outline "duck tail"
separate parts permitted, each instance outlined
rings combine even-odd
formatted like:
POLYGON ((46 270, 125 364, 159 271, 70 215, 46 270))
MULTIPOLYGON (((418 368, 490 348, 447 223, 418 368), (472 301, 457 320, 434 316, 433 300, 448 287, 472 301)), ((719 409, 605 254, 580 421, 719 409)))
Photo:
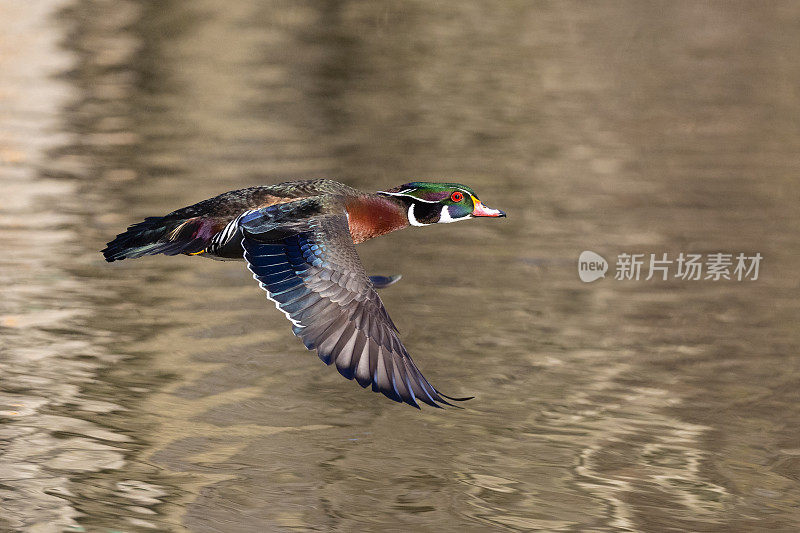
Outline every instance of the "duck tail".
POLYGON ((143 221, 131 226, 124 232, 108 243, 106 248, 101 251, 108 262, 156 254, 175 255, 182 253, 187 254, 195 254, 203 251, 209 243, 212 237, 216 233, 213 222, 205 217, 183 218, 173 218, 168 217, 148 217, 143 221))

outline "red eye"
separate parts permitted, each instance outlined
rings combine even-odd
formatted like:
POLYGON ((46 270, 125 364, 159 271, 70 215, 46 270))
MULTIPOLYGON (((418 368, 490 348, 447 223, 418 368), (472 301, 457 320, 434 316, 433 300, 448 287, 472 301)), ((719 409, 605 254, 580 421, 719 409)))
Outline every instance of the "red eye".
POLYGON ((457 203, 462 201, 464 199, 464 195, 460 192, 453 192, 450 198, 452 201, 457 203))

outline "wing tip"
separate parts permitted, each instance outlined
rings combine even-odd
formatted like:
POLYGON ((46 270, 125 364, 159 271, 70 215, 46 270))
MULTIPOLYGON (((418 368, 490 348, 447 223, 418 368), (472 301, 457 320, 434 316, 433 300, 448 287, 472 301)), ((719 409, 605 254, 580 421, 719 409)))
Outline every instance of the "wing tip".
POLYGON ((450 400, 455 401, 461 402, 470 400, 475 399, 475 396, 463 397, 452 397, 445 394, 439 391, 437 391, 439 395, 440 395, 450 400))

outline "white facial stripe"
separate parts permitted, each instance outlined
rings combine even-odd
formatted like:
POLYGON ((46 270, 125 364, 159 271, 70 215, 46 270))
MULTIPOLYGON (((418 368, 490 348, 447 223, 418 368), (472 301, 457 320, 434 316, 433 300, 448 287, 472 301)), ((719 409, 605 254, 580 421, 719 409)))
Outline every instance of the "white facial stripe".
POLYGON ((393 192, 382 191, 378 191, 378 193, 387 195, 398 196, 409 196, 408 192, 409 193, 412 192, 417 189, 404 189, 404 190, 393 192))
POLYGON ((443 206, 441 211, 440 218, 438 223, 449 223, 467 219, 470 218, 470 214, 463 217, 455 218, 451 217, 447 206, 443 206))
POLYGON ((438 201, 430 201, 418 198, 407 193, 414 192, 416 188, 410 189, 397 192, 393 192, 377 191, 381 194, 389 195, 394 196, 401 196, 411 198, 412 200, 427 203, 438 203, 438 201))
POLYGON ((408 211, 408 219, 410 224, 414 226, 426 226, 431 224, 422 223, 417 220, 414 213, 414 208, 415 204, 412 203, 408 211))

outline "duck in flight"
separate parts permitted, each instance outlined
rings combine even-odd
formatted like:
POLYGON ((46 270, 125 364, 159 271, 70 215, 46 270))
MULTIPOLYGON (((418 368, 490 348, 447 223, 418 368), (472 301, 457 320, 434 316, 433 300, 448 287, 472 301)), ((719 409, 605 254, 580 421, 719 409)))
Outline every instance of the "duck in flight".
POLYGON ((102 253, 108 262, 156 254, 201 256, 222 260, 244 260, 262 289, 291 322, 295 334, 328 365, 334 364, 343 376, 397 401, 419 408, 418 401, 436 407, 469 398, 451 398, 433 387, 423 376, 399 339, 399 333, 375 291, 396 282, 400 276, 367 276, 354 245, 405 227, 454 222, 479 217, 505 217, 504 212, 484 206, 470 187, 454 183, 412 182, 378 193, 366 193, 333 180, 319 179, 253 187, 228 192, 159 217, 150 217, 134 225, 107 244, 102 253))

